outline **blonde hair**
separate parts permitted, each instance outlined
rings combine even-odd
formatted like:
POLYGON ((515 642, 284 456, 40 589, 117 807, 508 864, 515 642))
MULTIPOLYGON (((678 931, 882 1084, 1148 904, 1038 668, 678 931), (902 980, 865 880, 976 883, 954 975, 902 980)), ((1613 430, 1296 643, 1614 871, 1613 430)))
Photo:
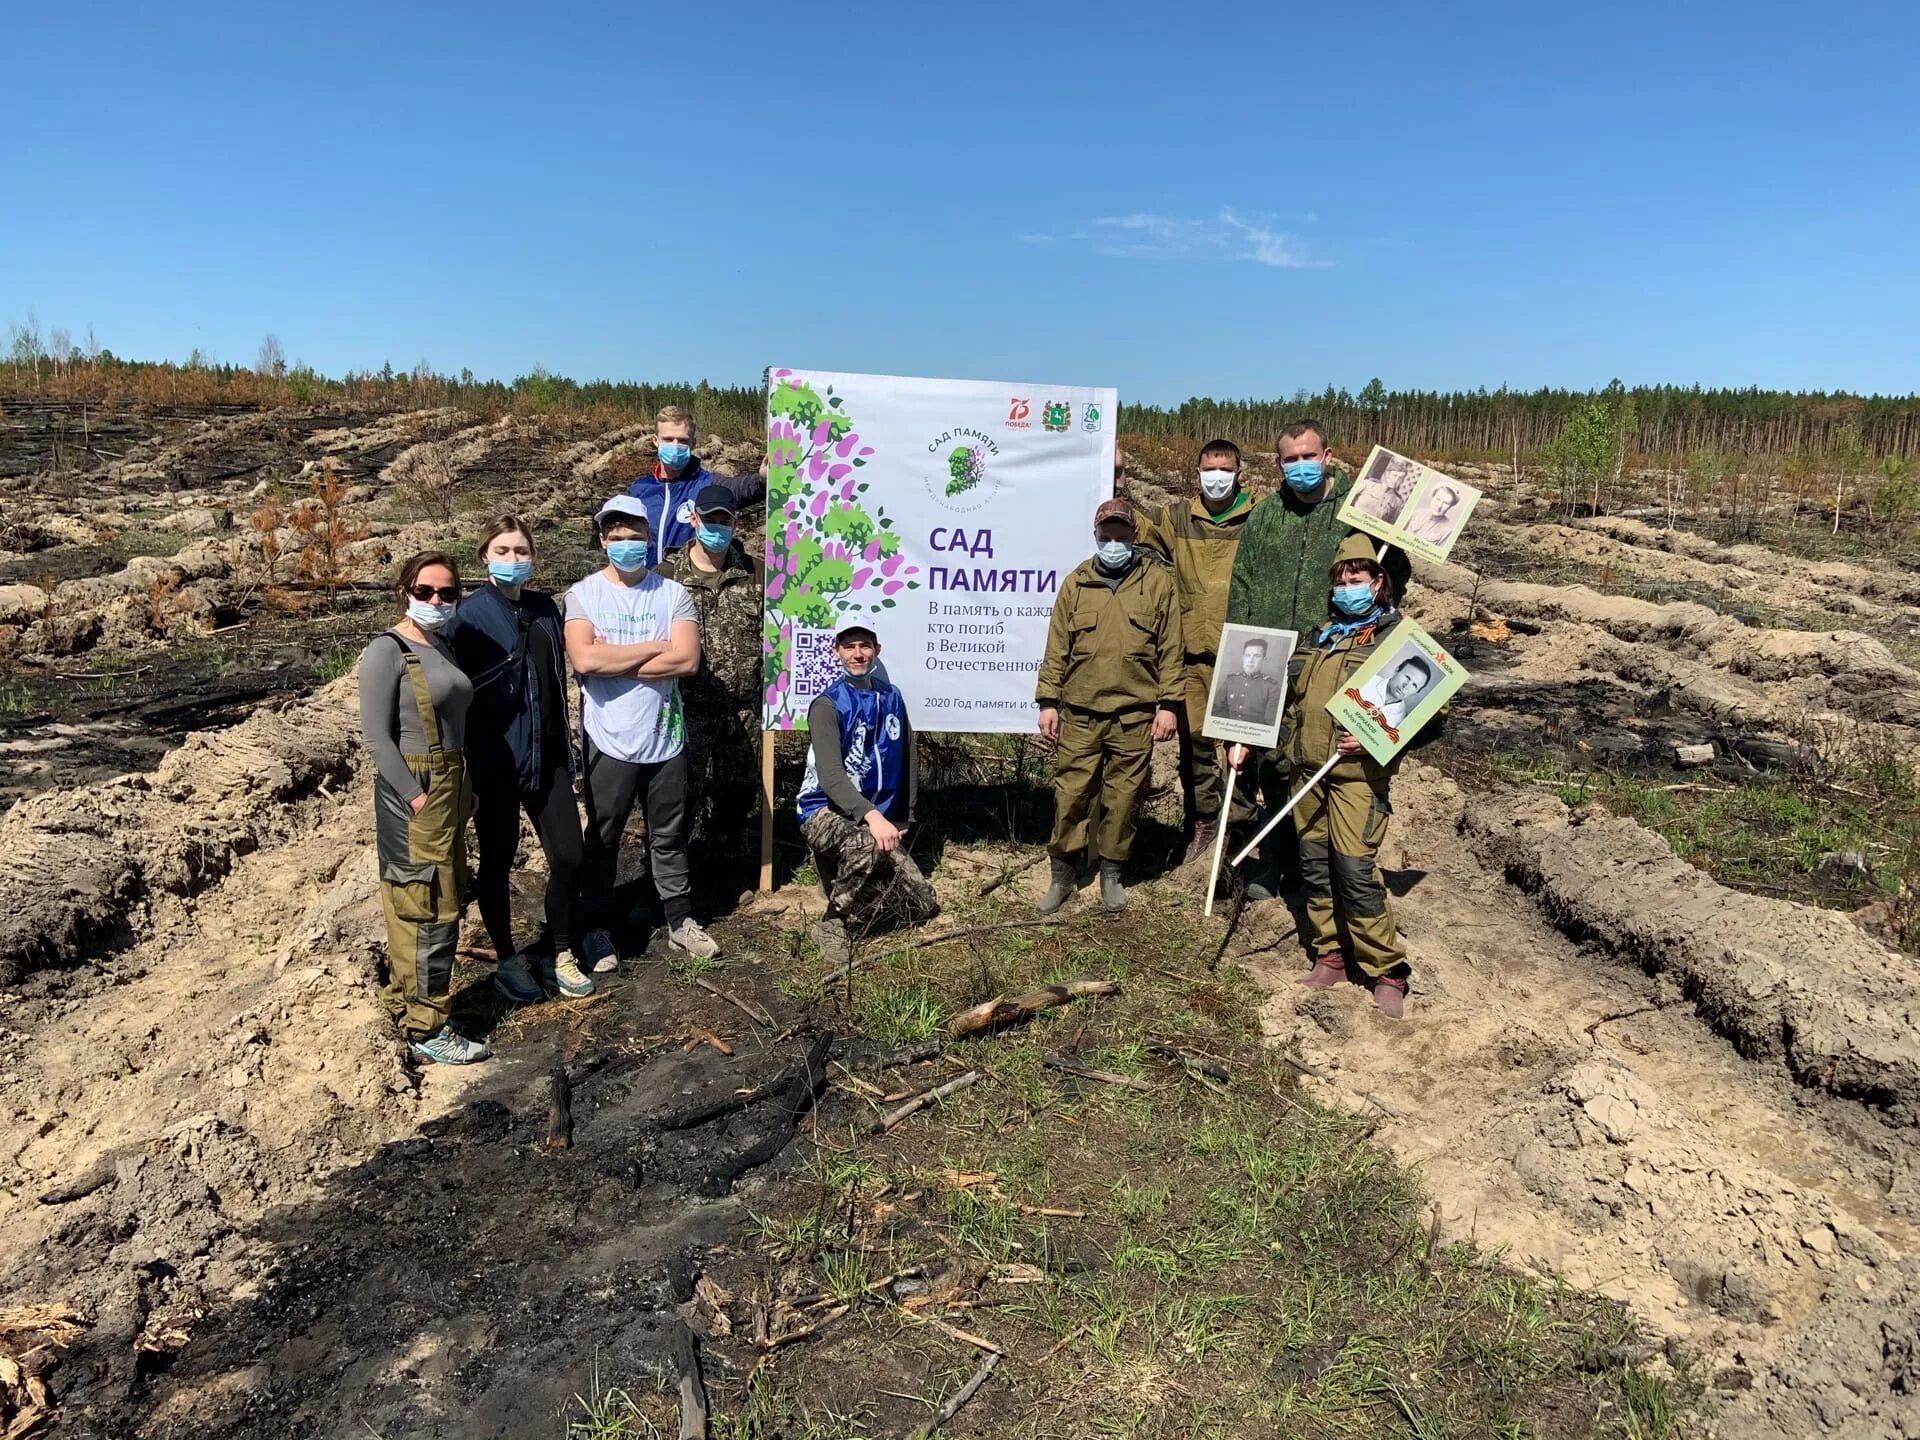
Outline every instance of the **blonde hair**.
POLYGON ((688 428, 690 440, 697 435, 697 426, 690 411, 685 407, 675 404, 661 407, 656 416, 656 426, 669 422, 684 423, 688 428))

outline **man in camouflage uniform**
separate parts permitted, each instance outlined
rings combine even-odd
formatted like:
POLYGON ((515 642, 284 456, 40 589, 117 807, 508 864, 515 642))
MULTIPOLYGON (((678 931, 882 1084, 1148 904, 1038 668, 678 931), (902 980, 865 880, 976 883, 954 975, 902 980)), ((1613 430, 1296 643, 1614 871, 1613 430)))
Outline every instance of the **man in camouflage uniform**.
POLYGON ((660 573, 684 586, 697 607, 701 634, 701 665, 697 674, 681 682, 695 805, 694 834, 706 840, 723 831, 737 834, 753 812, 758 791, 762 644, 763 561, 750 555, 734 530, 735 497, 725 486, 708 485, 694 497, 695 536, 667 556, 660 573))
POLYGON ((1097 853, 1102 907, 1111 914, 1126 907, 1120 868, 1129 857, 1135 833, 1135 808, 1148 778, 1152 743, 1176 737, 1176 714, 1184 703, 1181 617, 1171 573, 1166 566, 1135 551, 1135 511, 1128 500, 1105 500, 1095 511, 1095 555, 1075 569, 1062 584, 1052 611, 1046 651, 1036 682, 1040 734, 1055 747, 1053 774, 1056 814, 1050 842, 1051 884, 1039 907, 1042 914, 1054 912, 1074 893, 1078 855, 1087 845, 1096 796, 1102 812, 1093 841, 1097 853))
MULTIPOLYGON (((1241 451, 1230 440, 1216 439, 1203 446, 1197 458, 1198 492, 1191 500, 1176 502, 1148 515, 1139 543, 1172 566, 1179 601, 1185 649, 1184 705, 1179 715, 1180 767, 1184 806, 1191 831, 1185 861, 1207 855, 1213 846, 1226 785, 1220 745, 1204 736, 1205 711, 1216 663, 1216 649, 1226 616, 1229 587, 1240 537, 1257 498, 1241 484, 1241 451)), ((1252 812, 1248 797, 1237 793, 1230 821, 1242 821, 1252 812)))

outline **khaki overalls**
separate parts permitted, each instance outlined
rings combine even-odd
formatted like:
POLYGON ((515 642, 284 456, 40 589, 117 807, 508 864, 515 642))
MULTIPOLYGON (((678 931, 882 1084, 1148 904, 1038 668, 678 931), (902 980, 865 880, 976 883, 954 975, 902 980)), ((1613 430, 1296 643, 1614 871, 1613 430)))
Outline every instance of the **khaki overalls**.
POLYGON ((429 753, 402 756, 427 797, 417 815, 382 777, 375 778, 376 841, 382 902, 387 927, 391 993, 405 1012, 402 1026, 409 1038, 425 1038, 444 1026, 448 1018, 453 963, 468 880, 465 827, 473 804, 463 752, 441 748, 438 721, 419 657, 401 645, 429 753))

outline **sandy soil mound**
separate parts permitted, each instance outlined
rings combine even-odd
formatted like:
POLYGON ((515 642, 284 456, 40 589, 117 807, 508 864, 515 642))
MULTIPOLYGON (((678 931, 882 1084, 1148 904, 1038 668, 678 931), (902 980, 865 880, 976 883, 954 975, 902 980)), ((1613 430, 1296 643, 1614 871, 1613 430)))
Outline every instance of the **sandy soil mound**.
POLYGON ((142 910, 158 895, 190 896, 227 872, 234 858, 289 830, 298 818, 296 804, 343 774, 359 747, 356 719, 349 708, 352 681, 342 681, 286 711, 263 711, 230 731, 192 737, 149 776, 131 775, 75 792, 58 791, 24 801, 0 817, 0 849, 10 860, 0 879, 0 984, 15 983, 28 967, 81 953, 101 936, 139 927, 142 910))
POLYGON ((1277 903, 1250 913, 1248 964, 1273 990, 1265 1023, 1324 1076, 1311 1082, 1327 1099, 1378 1113, 1380 1138, 1424 1171, 1450 1231, 1509 1248, 1515 1260, 1622 1299, 1708 1370, 1742 1434, 1800 1437, 1826 1426, 1865 1436, 1920 1430, 1907 1328, 1920 1297, 1920 1180, 1911 1133, 1911 1084, 1920 1044, 1893 980, 1902 967, 1828 915, 1724 892, 1672 860, 1658 840, 1621 821, 1556 814, 1531 798, 1472 801, 1433 768, 1411 765, 1395 788, 1396 821, 1385 858, 1417 976, 1406 1024, 1376 1017, 1359 987, 1323 994, 1300 989, 1292 920, 1277 903))

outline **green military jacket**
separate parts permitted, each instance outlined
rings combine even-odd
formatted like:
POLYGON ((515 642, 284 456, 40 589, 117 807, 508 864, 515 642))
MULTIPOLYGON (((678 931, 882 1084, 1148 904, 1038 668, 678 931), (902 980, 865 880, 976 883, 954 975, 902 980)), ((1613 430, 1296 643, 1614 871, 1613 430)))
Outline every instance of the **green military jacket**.
POLYGON ((1043 705, 1059 703, 1079 709, 1108 714, 1157 705, 1177 706, 1182 703, 1183 661, 1181 618, 1171 571, 1153 559, 1138 558, 1116 585, 1106 583, 1090 558, 1075 569, 1062 584, 1052 611, 1045 654, 1037 679, 1036 698, 1043 705))
MULTIPOLYGON (((1346 471, 1334 468, 1328 496, 1314 505, 1303 504, 1285 484, 1254 507, 1243 526, 1233 562, 1225 621, 1295 631, 1304 645, 1309 633, 1325 623, 1330 586, 1328 575, 1340 542, 1354 531, 1335 518, 1354 481, 1346 471)), ((1389 549, 1383 565, 1393 581, 1397 598, 1403 598, 1412 567, 1403 551, 1389 549)))
MULTIPOLYGON (((1374 625, 1341 638, 1328 649, 1313 645, 1311 635, 1304 635, 1291 666, 1282 749, 1288 761, 1297 768, 1316 771, 1334 753, 1339 730, 1326 705, 1375 652, 1377 645, 1401 618, 1395 610, 1374 625)), ((1437 739, 1444 726, 1448 707, 1442 707, 1384 767, 1363 750, 1338 762, 1328 774, 1331 780, 1390 780, 1405 755, 1437 739)))
POLYGON ((1274 677, 1263 673, 1249 674, 1236 672, 1219 681, 1220 699, 1215 711, 1225 719, 1254 725, 1270 725, 1278 718, 1281 696, 1280 682, 1274 677))
POLYGON ((1138 542, 1172 565, 1181 612, 1184 641, 1188 655, 1209 660, 1214 656, 1227 611, 1229 588, 1239 536, 1260 498, 1243 489, 1229 508, 1214 516, 1199 497, 1166 506, 1149 514, 1138 542))
POLYGON ((731 708, 759 707, 762 667, 763 563, 749 556, 738 541, 730 546, 719 569, 710 573, 697 568, 687 556, 693 542, 667 554, 659 572, 686 587, 698 611, 702 653, 699 673, 681 682, 683 696, 689 705, 717 705, 731 708))

